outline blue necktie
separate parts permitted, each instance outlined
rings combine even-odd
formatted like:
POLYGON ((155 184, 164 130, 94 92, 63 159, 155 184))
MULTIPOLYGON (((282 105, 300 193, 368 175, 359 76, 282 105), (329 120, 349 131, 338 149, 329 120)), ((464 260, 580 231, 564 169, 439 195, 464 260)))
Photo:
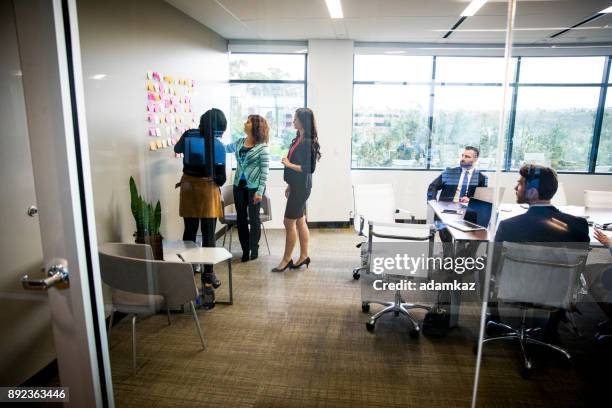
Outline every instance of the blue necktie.
POLYGON ((466 195, 468 186, 468 173, 469 172, 465 171, 463 176, 463 180, 461 188, 459 195, 459 199, 460 199, 466 195))

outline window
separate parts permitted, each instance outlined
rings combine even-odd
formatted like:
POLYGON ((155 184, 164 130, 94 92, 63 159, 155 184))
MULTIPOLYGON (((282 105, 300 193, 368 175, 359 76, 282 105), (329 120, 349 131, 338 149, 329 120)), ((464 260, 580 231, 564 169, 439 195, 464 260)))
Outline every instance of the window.
POLYGON ((499 116, 503 97, 504 59, 497 57, 417 57, 390 55, 355 55, 355 63, 352 156, 352 168, 436 169, 457 165, 464 145, 474 145, 480 149, 479 168, 494 169, 500 159, 503 170, 517 170, 523 163, 534 162, 549 165, 561 172, 612 173, 612 95, 608 94, 605 102, 599 97, 609 82, 609 57, 520 57, 511 59, 511 89, 507 93, 507 131, 505 137, 503 158, 496 157, 499 131, 499 116))
POLYGON ((612 96, 610 93, 612 90, 608 88, 603 120, 596 165, 595 172, 600 173, 612 173, 612 96))
POLYGON ((387 84, 378 86, 364 84, 355 86, 354 93, 353 136, 352 159, 353 167, 368 168, 374 167, 425 168, 428 134, 427 120, 428 112, 429 86, 407 86, 387 84))
POLYGON ((356 55, 355 61, 354 107, 353 118, 352 168, 426 168, 428 137, 429 98, 432 66, 432 57, 381 56, 373 55, 356 55))
POLYGON ((495 169, 496 163, 498 129, 502 90, 501 86, 442 86, 436 88, 435 98, 431 156, 431 168, 437 168, 454 167, 458 165, 460 155, 466 145, 470 145, 478 147, 480 151, 479 160, 479 167, 483 169, 495 169))
POLYGON ((577 87, 519 87, 518 94, 515 131, 513 137, 512 168, 517 169, 525 162, 535 162, 553 167, 558 171, 579 172, 587 172, 594 123, 600 88, 596 87, 587 88, 577 87))
POLYGON ((244 136, 244 124, 249 114, 258 114, 267 119, 270 129, 270 138, 271 168, 282 168, 280 161, 287 153, 291 141, 295 136, 295 130, 293 126, 293 114, 297 108, 306 106, 306 82, 305 78, 306 56, 302 54, 250 54, 232 53, 229 58, 230 68, 230 129, 232 141, 244 136))
POLYGON ((480 151, 479 167, 483 169, 494 169, 497 164, 497 143, 499 124, 499 115, 503 97, 504 62, 503 58, 484 57, 478 58, 452 57, 438 57, 436 61, 435 87, 433 94, 433 126, 430 168, 457 167, 461 153, 466 145, 478 147, 480 151))
POLYGON ((521 58, 517 100, 515 129, 513 134, 512 169, 518 169, 523 163, 532 162, 548 165, 559 171, 572 172, 589 172, 591 149, 605 63, 605 57, 561 58, 549 58, 521 58))

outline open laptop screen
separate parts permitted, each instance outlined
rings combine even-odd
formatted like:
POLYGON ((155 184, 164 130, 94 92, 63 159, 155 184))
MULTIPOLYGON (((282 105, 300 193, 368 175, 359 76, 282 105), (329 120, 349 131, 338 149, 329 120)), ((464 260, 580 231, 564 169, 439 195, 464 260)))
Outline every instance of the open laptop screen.
POLYGON ((492 209, 492 203, 480 200, 473 198, 471 198, 468 205, 464 215, 464 220, 468 221, 486 228, 488 225, 491 217, 492 209))

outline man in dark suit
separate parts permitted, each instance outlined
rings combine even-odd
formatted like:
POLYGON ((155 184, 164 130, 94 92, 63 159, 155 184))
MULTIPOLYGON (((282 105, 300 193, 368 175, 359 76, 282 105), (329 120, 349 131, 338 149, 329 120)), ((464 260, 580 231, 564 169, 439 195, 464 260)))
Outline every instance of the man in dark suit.
POLYGON ((558 182, 556 173, 552 168, 536 165, 524 165, 519 172, 520 176, 515 189, 518 204, 529 204, 529 210, 525 213, 506 220, 500 223, 495 236, 495 242, 541 242, 586 243, 590 242, 588 224, 586 220, 560 211, 551 204, 551 200, 558 188, 558 182))
POLYGON ((467 203, 474 194, 477 187, 487 187, 487 177, 474 167, 479 157, 479 151, 476 147, 470 146, 466 146, 462 154, 459 167, 446 169, 429 185, 427 195, 427 200, 451 201, 467 203), (436 196, 441 189, 439 197, 436 196))
MULTIPOLYGON (((523 165, 519 171, 520 177, 515 188, 517 203, 529 205, 529 210, 525 213, 500 222, 495 237, 495 243, 508 242, 525 242, 537 244, 547 243, 556 246, 566 246, 587 248, 590 241, 588 224, 585 219, 561 212, 550 203, 559 186, 556 172, 552 168, 536 165, 523 165)), ((544 333, 548 340, 558 341, 557 327, 560 320, 564 318, 564 312, 553 312, 545 325, 544 333)), ((499 322, 498 306, 492 303, 490 319, 499 322)), ((494 259, 499 260, 500 249, 501 245, 497 244, 494 259)), ((493 270, 498 270, 498 264, 493 270)))

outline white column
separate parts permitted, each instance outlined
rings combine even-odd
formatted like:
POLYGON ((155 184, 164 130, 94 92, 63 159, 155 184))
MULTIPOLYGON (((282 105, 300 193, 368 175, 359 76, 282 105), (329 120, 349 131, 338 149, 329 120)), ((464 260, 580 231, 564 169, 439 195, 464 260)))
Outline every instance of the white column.
POLYGON ((313 189, 308 204, 308 222, 336 221, 348 221, 349 216, 348 212, 352 207, 352 195, 350 171, 351 152, 352 116, 353 47, 353 41, 345 40, 310 40, 308 56, 308 105, 314 112, 317 123, 322 155, 321 161, 317 163, 317 167, 313 179, 313 189))

